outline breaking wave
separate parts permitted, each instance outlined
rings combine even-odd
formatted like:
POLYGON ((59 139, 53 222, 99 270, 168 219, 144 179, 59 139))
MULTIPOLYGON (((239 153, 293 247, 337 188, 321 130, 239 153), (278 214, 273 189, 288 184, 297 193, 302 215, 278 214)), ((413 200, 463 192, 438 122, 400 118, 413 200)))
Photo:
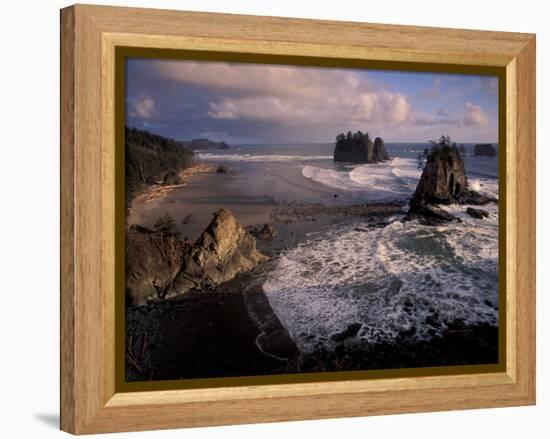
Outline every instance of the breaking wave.
POLYGON ((463 223, 434 227, 423 226, 418 223, 395 221, 383 229, 366 229, 349 225, 302 243, 296 248, 284 252, 268 275, 263 287, 272 307, 302 352, 310 352, 321 346, 330 349, 334 349, 333 335, 344 330, 351 324, 361 324, 358 334, 345 343, 391 341, 404 332, 418 339, 428 339, 442 333, 448 324, 459 319, 466 324, 482 324, 498 325, 498 209, 496 205, 487 205, 490 218, 482 220, 474 219, 465 214, 465 206, 452 207, 453 213, 463 219, 463 223))
POLYGON ((308 165, 304 166, 301 174, 306 178, 331 188, 353 193, 362 192, 370 199, 381 199, 401 197, 409 197, 414 191, 421 173, 417 168, 417 164, 414 159, 402 158, 395 158, 388 162, 361 165, 349 170, 337 170, 308 165))

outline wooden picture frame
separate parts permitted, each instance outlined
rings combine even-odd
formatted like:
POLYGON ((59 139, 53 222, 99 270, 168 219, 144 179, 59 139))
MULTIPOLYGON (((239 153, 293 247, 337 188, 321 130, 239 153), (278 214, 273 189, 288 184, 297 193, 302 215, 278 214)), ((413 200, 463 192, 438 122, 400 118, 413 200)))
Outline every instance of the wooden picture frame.
POLYGON ((61 429, 76 434, 341 417, 535 404, 535 35, 526 34, 387 25, 80 5, 61 10, 61 429), (435 65, 444 70, 492 69, 503 79, 499 95, 506 110, 501 134, 505 137, 505 214, 500 223, 505 231, 505 259, 500 267, 506 272, 504 325, 506 331, 503 367, 497 371, 461 374, 444 373, 346 379, 195 387, 149 391, 121 391, 116 381, 116 227, 115 165, 117 140, 115 131, 116 53, 119 47, 212 52, 219 55, 237 53, 259 56, 316 57, 326 63, 343 59, 389 64, 405 69, 411 66, 421 70, 435 65))

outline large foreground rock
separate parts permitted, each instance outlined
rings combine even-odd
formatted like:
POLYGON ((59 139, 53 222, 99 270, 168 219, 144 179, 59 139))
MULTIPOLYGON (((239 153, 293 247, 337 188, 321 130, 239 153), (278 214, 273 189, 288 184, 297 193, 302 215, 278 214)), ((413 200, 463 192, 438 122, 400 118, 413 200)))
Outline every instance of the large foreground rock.
POLYGON ((152 299, 166 298, 187 292, 192 289, 212 288, 235 277, 239 273, 249 271, 268 258, 256 250, 256 241, 236 220, 232 213, 226 209, 221 209, 214 214, 213 220, 194 244, 184 243, 176 236, 137 226, 130 227, 126 234, 126 295, 127 305, 141 304, 152 299))
POLYGON ((214 214, 214 219, 192 247, 184 259, 182 271, 175 280, 175 289, 178 294, 193 288, 210 288, 233 278, 239 273, 249 271, 268 258, 256 250, 256 241, 236 220, 232 213, 227 209, 221 209, 214 214))

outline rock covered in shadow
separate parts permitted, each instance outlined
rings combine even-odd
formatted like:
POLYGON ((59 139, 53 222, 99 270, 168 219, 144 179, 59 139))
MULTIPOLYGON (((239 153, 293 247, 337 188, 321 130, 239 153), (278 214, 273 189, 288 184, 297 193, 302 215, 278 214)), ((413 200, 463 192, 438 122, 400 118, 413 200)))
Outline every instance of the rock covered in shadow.
POLYGON ((421 224, 426 225, 438 225, 454 221, 458 222, 462 221, 460 219, 446 211, 436 206, 432 205, 419 205, 413 212, 409 212, 406 218, 408 220, 413 219, 417 219, 421 224))
POLYGON ((270 224, 265 224, 262 229, 258 230, 257 228, 254 228, 251 232, 252 235, 256 237, 256 238, 264 241, 268 241, 276 237, 277 235, 277 230, 270 224))
POLYGON ((171 171, 166 174, 163 179, 163 184, 166 185, 179 185, 183 183, 182 179, 177 172, 173 171, 171 171))
POLYGON ((126 302, 127 306, 143 304, 149 300, 166 298, 181 294, 195 288, 212 288, 235 277, 239 273, 249 271, 269 258, 256 250, 256 241, 238 222, 228 209, 221 209, 215 213, 212 221, 194 244, 181 242, 178 235, 166 221, 156 223, 156 231, 139 226, 129 226, 126 235, 126 302))
POLYGON ((355 323, 350 324, 342 331, 334 334, 330 337, 332 341, 339 342, 341 342, 349 338, 354 337, 357 335, 360 330, 362 326, 362 324, 357 322, 355 323))
POLYGON ((156 231, 143 227, 134 225, 129 227, 126 233, 125 259, 126 269, 126 302, 127 306, 141 304, 151 299, 165 297, 173 290, 173 281, 181 269, 181 265, 187 246, 179 240, 178 236, 161 230, 156 231))
POLYGON ((468 207, 466 211, 466 213, 472 217, 477 219, 481 219, 485 218, 489 216, 489 212, 485 211, 485 210, 468 207))
POLYGON ((373 148, 373 156, 374 160, 379 161, 389 160, 389 155, 385 147, 383 139, 379 137, 376 137, 374 141, 373 148))

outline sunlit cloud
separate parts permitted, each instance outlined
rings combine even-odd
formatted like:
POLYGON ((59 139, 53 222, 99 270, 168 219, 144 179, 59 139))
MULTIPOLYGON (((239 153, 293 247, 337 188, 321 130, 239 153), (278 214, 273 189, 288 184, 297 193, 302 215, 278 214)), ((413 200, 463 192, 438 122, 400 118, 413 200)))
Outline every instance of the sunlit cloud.
POLYGON ((464 116, 463 121, 464 125, 468 126, 469 125, 487 125, 489 120, 487 116, 483 111, 480 106, 470 103, 472 102, 467 102, 464 116))
POLYGON ((155 102, 150 97, 145 97, 140 99, 133 102, 129 112, 130 116, 142 119, 152 119, 156 115, 155 106, 155 102))

